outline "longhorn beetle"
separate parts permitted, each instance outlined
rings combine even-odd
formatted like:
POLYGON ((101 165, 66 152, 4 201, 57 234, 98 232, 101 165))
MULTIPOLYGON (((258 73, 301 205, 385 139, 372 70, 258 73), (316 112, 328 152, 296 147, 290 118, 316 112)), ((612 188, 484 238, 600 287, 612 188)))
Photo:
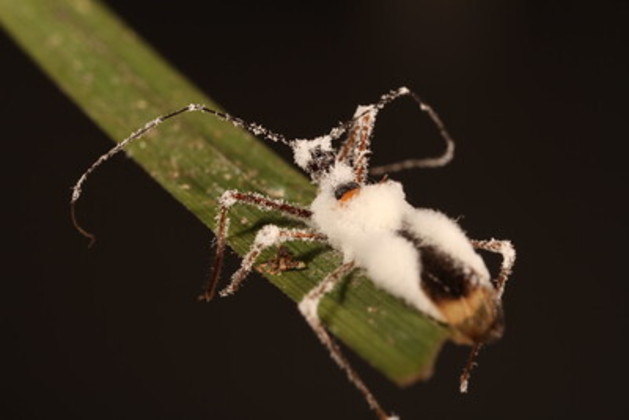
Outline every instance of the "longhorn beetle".
POLYGON ((316 241, 326 243, 343 255, 343 262, 302 298, 298 305, 299 310, 336 363, 359 390, 380 420, 398 418, 387 413, 348 362, 324 327, 318 315, 320 300, 356 268, 364 270, 375 285, 439 322, 450 326, 455 342, 472 345, 472 349, 460 382, 461 392, 466 392, 469 377, 476 356, 482 345, 500 338, 504 328, 501 296, 515 260, 515 251, 509 240, 470 240, 456 222, 436 210, 412 207, 406 200, 401 183, 385 178, 378 182, 370 182, 367 174, 380 175, 411 168, 432 168, 446 165, 454 156, 454 142, 436 112, 417 95, 404 87, 385 93, 375 104, 357 107, 352 119, 333 128, 328 134, 312 139, 288 139, 261 126, 198 104, 193 104, 150 121, 99 158, 84 173, 73 187, 71 202, 72 221, 78 230, 92 241, 94 237, 76 222, 75 206, 87 178, 98 166, 164 121, 187 112, 198 111, 210 114, 269 140, 285 144, 292 149, 295 163, 308 174, 318 189, 315 200, 306 208, 256 193, 230 190, 224 192, 219 201, 220 207, 216 218, 217 232, 216 252, 210 280, 200 299, 209 302, 213 297, 220 277, 229 226, 229 209, 235 204, 245 204, 269 211, 278 211, 303 223, 304 227, 291 229, 268 224, 259 230, 239 269, 232 275, 230 283, 219 293, 227 297, 237 291, 264 249, 290 241, 316 241), (435 124, 445 143, 445 151, 438 157, 407 160, 369 170, 370 143, 375 122, 379 111, 394 100, 409 95, 435 124), (502 254, 500 273, 492 280, 486 265, 474 249, 481 249, 502 254), (344 136, 344 140, 337 148, 332 143, 344 136))

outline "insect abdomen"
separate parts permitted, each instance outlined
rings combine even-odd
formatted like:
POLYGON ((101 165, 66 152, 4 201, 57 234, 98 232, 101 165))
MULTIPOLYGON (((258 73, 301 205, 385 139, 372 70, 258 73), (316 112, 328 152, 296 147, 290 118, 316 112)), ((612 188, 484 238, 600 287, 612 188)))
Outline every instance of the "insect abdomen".
POLYGON ((416 247, 421 269, 419 282, 422 289, 440 311, 446 321, 455 331, 455 341, 463 343, 478 343, 492 341, 501 337, 504 327, 502 309, 493 288, 479 282, 479 274, 436 246, 426 244, 409 231, 402 230, 397 233, 416 247))

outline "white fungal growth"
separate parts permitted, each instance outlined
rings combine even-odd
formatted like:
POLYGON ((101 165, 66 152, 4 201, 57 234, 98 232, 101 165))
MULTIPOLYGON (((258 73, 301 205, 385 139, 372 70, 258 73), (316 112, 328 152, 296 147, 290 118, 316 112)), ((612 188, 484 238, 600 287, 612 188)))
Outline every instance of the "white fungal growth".
POLYGON ((350 250, 367 235, 394 232, 401 227, 404 213, 408 206, 401 184, 393 181, 363 186, 352 200, 345 202, 340 202, 334 197, 332 185, 333 182, 345 183, 347 179, 347 173, 344 166, 336 166, 322 186, 321 192, 312 203, 310 208, 313 213, 312 220, 317 230, 327 235, 337 248, 349 258, 354 254, 350 250))
POLYGON ((427 244, 436 246, 449 255, 454 256, 476 273, 480 274, 482 281, 489 285, 489 273, 481 258, 473 249, 468 238, 456 223, 443 214, 429 209, 415 209, 407 203, 400 183, 392 181, 362 186, 355 197, 347 202, 339 202, 332 193, 331 185, 345 182, 347 178, 347 167, 337 165, 322 182, 322 191, 311 204, 313 227, 328 237, 331 244, 343 254, 345 261, 356 261, 358 265, 366 270, 369 276, 377 286, 436 319, 443 321, 443 316, 420 286, 422 268, 420 264, 419 251, 412 243, 398 235, 398 231, 406 229, 427 244))
POLYGON ((331 196, 335 187, 344 183, 353 181, 355 175, 352 167, 343 163, 337 163, 329 169, 327 173, 319 180, 319 188, 320 192, 317 196, 323 198, 331 196))
POLYGON ((460 382, 460 384, 459 389, 460 393, 465 394, 468 392, 469 382, 470 381, 466 378, 460 382))
POLYGON ((410 91, 407 87, 403 86, 403 87, 398 88, 397 93, 399 95, 405 95, 410 93, 410 91))
POLYGON ((421 288, 420 281, 422 270, 417 251, 413 244, 397 235, 383 232, 370 238, 366 238, 362 241, 357 242, 354 252, 356 253, 354 257, 358 264, 366 269, 369 276, 376 286, 401 299, 409 305, 439 321, 444 321, 444 318, 436 306, 421 288))
POLYGON ((359 118, 366 116, 367 114, 371 114, 371 117, 375 116, 376 112, 377 114, 378 109, 376 105, 358 105, 357 108, 354 113, 354 118, 356 118, 360 120, 357 121, 362 121, 359 118))
POLYGON ((273 245, 277 243, 280 237, 280 230, 278 226, 272 225, 266 225, 260 230, 256 236, 255 245, 259 245, 260 247, 265 248, 273 245))
POLYGON ((319 303, 320 303, 318 299, 310 299, 306 298, 301 300, 298 305, 299 310, 305 318, 309 320, 309 321, 318 320, 318 314, 317 314, 319 303))
POLYGON ((314 150, 319 149, 323 152, 332 152, 333 150, 331 143, 331 136, 326 135, 310 140, 294 140, 291 145, 293 152, 295 163, 302 168, 306 169, 312 158, 314 150))
POLYGON ((497 244, 497 252, 501 253, 503 257, 503 260, 500 267, 504 270, 508 270, 510 275, 511 266, 512 267, 515 261, 516 255, 515 249, 510 241, 504 240, 498 240, 492 239, 491 242, 497 244))
POLYGON ((219 204, 222 206, 226 207, 230 207, 237 202, 237 201, 234 195, 238 192, 235 190, 226 190, 221 196, 219 200, 219 204))
POLYGON ((480 276, 480 281, 487 285, 490 285, 490 276, 485 264, 482 259, 475 251, 469 239, 458 224, 444 214, 438 211, 430 209, 420 209, 408 207, 405 217, 405 222, 406 228, 412 232, 414 236, 427 245, 436 246, 449 255, 455 256, 463 265, 468 267, 480 276))

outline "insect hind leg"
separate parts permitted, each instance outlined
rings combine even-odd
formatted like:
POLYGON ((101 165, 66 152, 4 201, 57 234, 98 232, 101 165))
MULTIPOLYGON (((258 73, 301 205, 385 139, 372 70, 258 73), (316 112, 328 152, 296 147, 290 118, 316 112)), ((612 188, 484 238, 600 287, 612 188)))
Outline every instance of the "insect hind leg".
POLYGON ((355 268, 354 262, 349 262, 338 267, 324 278, 319 284, 304 296, 298 305, 299 310, 315 333, 320 341, 328 350, 332 358, 335 362, 346 374, 350 382, 355 385, 362 394, 370 407, 376 414, 380 420, 395 420, 399 417, 388 415, 381 406, 377 400, 358 374, 352 367, 349 362, 342 353, 341 350, 324 327, 318 314, 318 310, 321 299, 328 293, 348 274, 355 268))
POLYGON ((405 87, 402 87, 383 96, 378 104, 379 110, 394 100, 403 96, 410 96, 417 104, 422 112, 426 113, 438 131, 445 144, 446 148, 440 155, 432 157, 416 159, 409 159, 394 163, 371 168, 369 172, 372 175, 380 175, 415 168, 435 168, 447 165, 454 158, 455 143, 442 120, 436 111, 417 94, 405 87))
POLYGON ((507 240, 500 240, 492 239, 490 240, 472 240, 472 244, 475 248, 501 254, 502 258, 501 268, 494 282, 495 287, 498 292, 498 298, 502 297, 508 278, 512 272, 516 257, 516 251, 511 241, 507 240))
MULTIPOLYGON (((496 278, 493 282, 499 299, 502 297, 508 278, 512 272, 513 266, 515 262, 516 252, 514 247, 511 241, 491 239, 492 240, 472 240, 471 243, 475 248, 501 254, 502 258, 501 268, 496 278)), ((477 343, 472 346, 466 363, 460 376, 460 383, 459 387, 461 393, 467 393, 472 371, 477 365, 476 360, 483 346, 483 343, 477 343)))

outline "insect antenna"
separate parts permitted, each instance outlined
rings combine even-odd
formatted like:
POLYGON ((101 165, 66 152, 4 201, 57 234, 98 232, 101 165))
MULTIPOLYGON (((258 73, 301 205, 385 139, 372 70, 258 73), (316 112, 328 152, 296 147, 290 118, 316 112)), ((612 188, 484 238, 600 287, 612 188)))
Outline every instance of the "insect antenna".
POLYGON ((242 128, 247 131, 256 136, 260 136, 274 142, 282 143, 291 146, 290 141, 280 134, 274 132, 256 123, 250 123, 226 113, 211 109, 204 105, 200 104, 191 104, 165 115, 156 118, 148 122, 141 128, 135 131, 104 154, 99 157, 80 177, 73 187, 70 204, 70 213, 73 226, 84 236, 89 239, 88 247, 91 247, 95 241, 95 236, 80 225, 76 216, 76 203, 82 194, 84 183, 92 172, 106 161, 121 151, 125 149, 126 146, 139 139, 165 121, 185 113, 190 112, 197 111, 206 113, 228 122, 237 127, 242 128))

